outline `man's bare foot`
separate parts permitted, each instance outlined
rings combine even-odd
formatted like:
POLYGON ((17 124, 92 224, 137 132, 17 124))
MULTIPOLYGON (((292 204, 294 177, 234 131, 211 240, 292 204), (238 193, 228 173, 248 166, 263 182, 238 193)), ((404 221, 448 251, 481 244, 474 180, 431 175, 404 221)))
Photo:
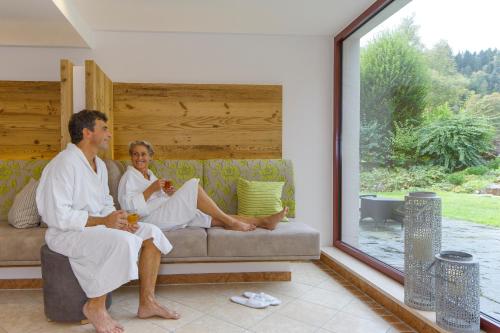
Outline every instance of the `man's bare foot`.
POLYGON ((289 208, 285 207, 283 210, 273 215, 271 215, 262 219, 262 223, 258 225, 259 227, 271 230, 274 230, 279 222, 283 220, 286 216, 288 212, 289 208))
POLYGON ((89 301, 83 305, 83 313, 89 321, 95 328, 97 333, 120 333, 124 332, 124 328, 119 324, 111 318, 106 309, 102 309, 89 305, 89 301))
POLYGON ((256 229, 256 226, 252 224, 242 222, 236 219, 231 217, 231 223, 226 223, 225 226, 226 229, 238 231, 251 231, 256 229))
POLYGON ((180 314, 173 310, 171 310, 158 303, 155 299, 154 301, 139 305, 137 316, 142 319, 148 318, 156 316, 166 319, 172 319, 176 320, 180 318, 180 314))

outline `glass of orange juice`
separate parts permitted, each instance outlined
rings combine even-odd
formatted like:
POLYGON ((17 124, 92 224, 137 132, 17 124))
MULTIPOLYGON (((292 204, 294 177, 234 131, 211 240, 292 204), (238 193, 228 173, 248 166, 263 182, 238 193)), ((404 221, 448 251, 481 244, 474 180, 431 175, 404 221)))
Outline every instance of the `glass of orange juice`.
POLYGON ((136 210, 127 210, 127 220, 129 224, 135 224, 139 221, 140 217, 136 210))
POLYGON ((164 189, 165 193, 171 186, 172 188, 172 181, 168 180, 166 180, 164 184, 164 189))

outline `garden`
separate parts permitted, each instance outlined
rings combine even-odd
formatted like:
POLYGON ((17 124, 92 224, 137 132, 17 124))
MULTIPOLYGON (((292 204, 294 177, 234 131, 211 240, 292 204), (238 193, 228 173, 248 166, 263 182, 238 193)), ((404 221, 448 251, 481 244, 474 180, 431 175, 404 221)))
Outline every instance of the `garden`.
POLYGON ((361 123, 360 136, 361 192, 386 197, 403 198, 408 192, 422 190, 437 192, 443 201, 443 217, 456 220, 473 222, 500 228, 500 50, 491 49, 474 52, 465 51, 454 54, 446 41, 442 40, 430 49, 426 49, 419 40, 418 28, 410 17, 404 19, 398 28, 380 33, 361 49, 361 123))

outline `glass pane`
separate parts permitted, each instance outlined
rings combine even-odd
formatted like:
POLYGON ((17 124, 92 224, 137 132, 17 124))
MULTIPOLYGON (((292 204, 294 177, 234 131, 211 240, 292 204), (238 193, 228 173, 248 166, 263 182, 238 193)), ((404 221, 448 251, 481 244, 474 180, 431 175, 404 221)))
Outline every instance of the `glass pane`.
POLYGON ((455 250, 469 252, 480 262, 481 284, 481 311, 500 321, 500 156, 500 40, 497 35, 500 30, 500 22, 495 16, 500 10, 500 2, 492 0, 475 1, 473 5, 467 1, 444 0, 439 1, 416 0, 412 1, 395 1, 343 42, 342 55, 342 240, 372 256, 400 270, 404 271, 404 197, 411 191, 435 191, 442 200, 442 250, 455 250))

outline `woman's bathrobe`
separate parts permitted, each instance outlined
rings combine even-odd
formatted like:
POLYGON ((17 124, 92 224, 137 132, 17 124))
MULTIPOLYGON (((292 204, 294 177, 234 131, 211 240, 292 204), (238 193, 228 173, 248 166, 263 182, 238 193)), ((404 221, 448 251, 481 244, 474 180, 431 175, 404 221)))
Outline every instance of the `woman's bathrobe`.
POLYGON ((161 190, 153 193, 146 202, 143 193, 150 185, 158 179, 150 170, 148 170, 149 180, 144 177, 141 172, 136 169, 132 166, 129 166, 120 181, 118 191, 118 199, 122 209, 131 210, 136 210, 141 217, 141 221, 154 224, 163 230, 170 230, 187 227, 187 226, 209 228, 211 224, 212 218, 197 209, 197 200, 199 179, 194 178, 189 180, 185 183, 170 197, 161 190))
POLYGON ((151 224, 139 223, 139 228, 134 234, 126 231, 109 228, 103 225, 86 227, 89 216, 96 217, 104 217, 115 211, 112 198, 109 193, 107 169, 101 158, 95 157, 97 172, 94 171, 82 151, 75 145, 70 143, 65 150, 61 152, 44 168, 36 194, 37 207, 42 219, 49 226, 45 236, 48 247, 52 250, 68 257, 74 273, 86 295, 90 298, 102 296, 117 288, 128 281, 138 279, 138 256, 143 240, 152 238, 155 245, 165 255, 172 250, 172 246, 160 229, 151 224))

